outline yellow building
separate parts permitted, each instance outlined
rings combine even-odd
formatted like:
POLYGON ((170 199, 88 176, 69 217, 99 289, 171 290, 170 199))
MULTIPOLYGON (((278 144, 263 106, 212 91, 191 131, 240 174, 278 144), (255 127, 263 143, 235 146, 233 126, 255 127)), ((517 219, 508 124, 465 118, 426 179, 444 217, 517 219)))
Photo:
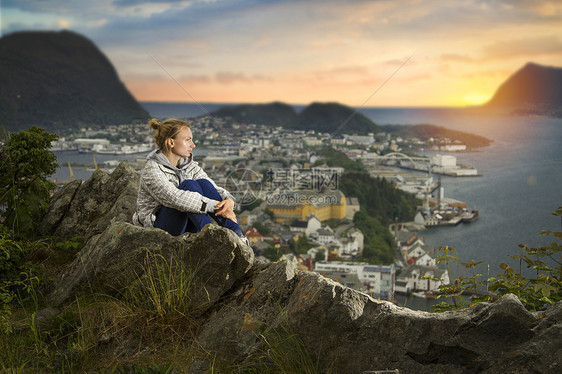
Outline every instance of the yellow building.
POLYGON ((292 191, 270 196, 266 200, 268 203, 268 208, 274 212, 274 220, 281 223, 286 221, 299 220, 303 220, 311 214, 316 215, 320 221, 325 221, 331 219, 342 219, 346 218, 347 205, 345 196, 340 190, 332 190, 327 192, 305 191, 292 191))

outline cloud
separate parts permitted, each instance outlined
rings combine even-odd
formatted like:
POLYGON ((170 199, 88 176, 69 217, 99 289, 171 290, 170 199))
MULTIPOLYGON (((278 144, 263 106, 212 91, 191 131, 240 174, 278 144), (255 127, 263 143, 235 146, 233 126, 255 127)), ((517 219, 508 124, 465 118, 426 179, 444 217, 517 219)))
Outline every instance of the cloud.
POLYGON ((108 19, 106 18, 102 18, 100 19, 96 19, 88 21, 87 26, 90 28, 96 28, 104 26, 106 23, 107 25, 108 19))
POLYGON ((444 53, 446 54, 441 54, 439 57, 440 60, 447 62, 467 62, 471 63, 476 61, 478 60, 465 54, 449 53, 444 53))
POLYGON ((466 73, 461 76, 472 80, 475 79, 482 79, 497 78, 504 79, 514 72, 513 70, 503 69, 485 69, 477 71, 471 71, 470 73, 466 73))
POLYGON ((113 4, 117 6, 126 7, 138 5, 151 4, 163 4, 186 3, 193 3, 193 1, 177 0, 113 0, 113 4))
MULTIPOLYGON (((509 9, 518 9, 532 14, 537 17, 545 19, 556 19, 554 18, 562 16, 562 6, 559 1, 554 0, 503 0, 499 2, 506 8, 509 9)), ((560 22, 560 18, 557 18, 558 22, 560 22)))
POLYGON ((551 55, 558 55, 562 54, 562 41, 556 36, 541 36, 541 37, 518 39, 508 40, 496 42, 487 45, 482 48, 483 59, 504 59, 520 57, 535 58, 538 56, 551 55))
POLYGON ((258 74, 249 76, 243 73, 237 72, 231 72, 223 71, 215 73, 215 80, 220 83, 223 84, 243 83, 251 83, 259 81, 271 81, 273 79, 262 76, 258 74))

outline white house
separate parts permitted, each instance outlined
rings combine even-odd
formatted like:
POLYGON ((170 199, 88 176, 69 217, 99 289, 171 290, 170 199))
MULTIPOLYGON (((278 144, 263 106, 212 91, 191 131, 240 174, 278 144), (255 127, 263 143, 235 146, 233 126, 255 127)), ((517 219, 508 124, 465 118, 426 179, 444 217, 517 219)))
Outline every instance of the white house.
POLYGON ((307 236, 309 236, 321 228, 322 225, 320 220, 313 214, 307 217, 307 225, 305 231, 304 231, 307 236))
POLYGON ((357 238, 349 237, 342 237, 344 238, 339 238, 338 240, 341 244, 339 257, 346 257, 358 255, 360 253, 357 238))
POLYGON ((362 252, 364 248, 364 234, 358 229, 356 227, 352 227, 347 233, 348 237, 355 238, 357 239, 358 251, 362 252))
POLYGON ((424 254, 417 258, 415 264, 419 265, 430 266, 437 266, 437 262, 429 253, 425 252, 424 254))
POLYGON ((370 265, 365 263, 328 261, 316 262, 314 271, 324 275, 341 283, 363 292, 367 293, 375 297, 388 300, 392 299, 394 293, 395 273, 395 269, 394 265, 370 265), (354 274, 361 283, 358 285, 352 286, 348 284, 353 283, 354 274))
POLYGON ((333 231, 329 226, 325 226, 325 227, 319 229, 314 232, 311 236, 312 237, 320 244, 326 244, 335 241, 335 236, 333 231))
POLYGON ((396 292, 406 293, 417 292, 438 292, 440 284, 448 284, 450 281, 448 272, 444 269, 433 266, 412 265, 406 268, 397 276, 396 283, 396 292), (427 276, 440 279, 438 280, 424 279, 423 276, 427 276))

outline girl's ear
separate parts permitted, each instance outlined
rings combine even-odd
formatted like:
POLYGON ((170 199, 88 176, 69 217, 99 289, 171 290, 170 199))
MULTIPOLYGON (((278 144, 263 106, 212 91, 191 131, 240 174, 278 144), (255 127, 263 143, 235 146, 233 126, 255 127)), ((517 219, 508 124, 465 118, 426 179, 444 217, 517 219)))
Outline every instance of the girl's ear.
POLYGON ((169 137, 168 142, 169 147, 173 147, 174 142, 173 139, 174 138, 170 138, 169 137))

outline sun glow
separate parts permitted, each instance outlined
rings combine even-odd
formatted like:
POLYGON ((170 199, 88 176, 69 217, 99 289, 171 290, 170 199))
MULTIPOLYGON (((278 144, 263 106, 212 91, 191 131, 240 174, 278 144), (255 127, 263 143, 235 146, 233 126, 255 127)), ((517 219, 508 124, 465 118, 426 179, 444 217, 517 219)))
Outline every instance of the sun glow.
POLYGON ((484 104, 490 100, 491 99, 491 95, 487 94, 473 93, 472 94, 464 95, 462 98, 462 105, 467 105, 471 106, 476 105, 480 105, 484 104))

